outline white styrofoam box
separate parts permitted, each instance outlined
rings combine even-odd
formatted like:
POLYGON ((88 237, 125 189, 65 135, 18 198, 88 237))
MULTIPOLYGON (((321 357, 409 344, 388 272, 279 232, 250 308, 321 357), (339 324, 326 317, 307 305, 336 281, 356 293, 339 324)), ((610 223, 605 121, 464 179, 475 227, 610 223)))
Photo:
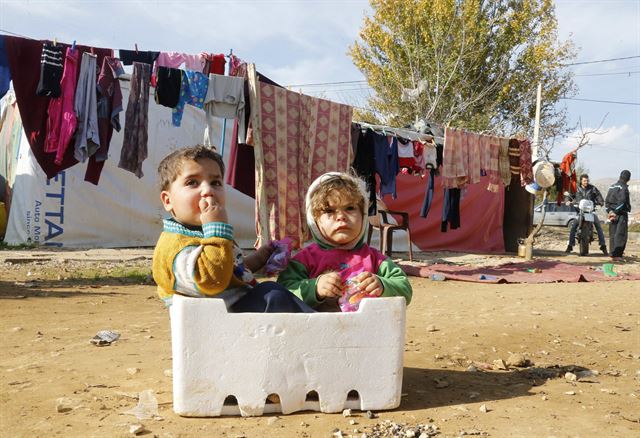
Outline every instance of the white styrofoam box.
POLYGON ((218 299, 192 298, 175 295, 170 309, 173 358, 173 406, 176 413, 183 416, 208 416, 231 415, 255 416, 275 412, 290 413, 302 410, 318 410, 324 412, 339 412, 346 408, 369 410, 393 409, 399 406, 401 398, 406 304, 404 297, 363 299, 357 312, 298 314, 274 313, 228 313, 223 301, 218 299), (274 393, 280 396, 280 404, 265 404, 267 396, 274 393), (237 400, 237 405, 224 405, 225 397, 233 395, 237 400), (306 401, 307 394, 316 390, 319 401, 306 401), (347 400, 347 394, 354 389, 360 398, 347 400))

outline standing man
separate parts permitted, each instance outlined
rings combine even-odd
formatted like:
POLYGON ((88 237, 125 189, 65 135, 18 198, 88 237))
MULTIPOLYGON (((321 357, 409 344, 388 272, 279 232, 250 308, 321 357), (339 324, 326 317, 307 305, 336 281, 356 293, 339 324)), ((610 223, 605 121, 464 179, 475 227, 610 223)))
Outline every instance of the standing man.
MULTIPOLYGON (((589 176, 583 173, 580 177, 580 184, 577 189, 575 198, 575 202, 579 203, 583 199, 591 200, 595 206, 604 206, 604 200, 599 190, 594 186, 589 184, 589 176)), ((594 213, 594 225, 597 231, 600 248, 604 255, 608 255, 605 238, 601 224, 597 216, 594 213)), ((575 244, 575 239, 578 222, 574 221, 570 230, 569 242, 565 252, 570 254, 575 244)))
POLYGON ((605 206, 610 222, 609 235, 610 233, 610 246, 612 250, 611 256, 614 260, 618 260, 622 259, 627 240, 628 218, 628 214, 631 210, 629 190, 627 185, 630 179, 631 174, 629 170, 623 170, 618 181, 609 188, 605 202, 605 206))

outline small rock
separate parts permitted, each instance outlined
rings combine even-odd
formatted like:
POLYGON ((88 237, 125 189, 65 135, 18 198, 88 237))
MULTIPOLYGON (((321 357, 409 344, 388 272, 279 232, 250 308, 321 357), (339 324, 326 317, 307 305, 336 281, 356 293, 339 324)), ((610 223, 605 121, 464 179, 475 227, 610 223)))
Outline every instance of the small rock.
POLYGON ((506 362, 507 367, 508 366, 519 367, 523 367, 527 366, 528 361, 522 354, 518 353, 512 353, 508 358, 506 362))
POLYGON ((373 419, 378 418, 378 415, 369 410, 366 413, 367 418, 369 419, 373 419))
POLYGON ((568 391, 563 394, 567 395, 571 395, 572 396, 576 394, 575 391, 568 391))
POLYGON ((357 421, 353 419, 349 421, 349 424, 352 425, 356 425, 359 423, 355 422, 357 421))
POLYGON ((435 387, 441 389, 450 386, 450 384, 446 379, 442 378, 436 378, 433 380, 435 384, 435 387))
POLYGON ((144 425, 142 424, 131 424, 129 428, 129 433, 130 433, 137 436, 147 431, 144 425))
POLYGON ((270 426, 276 423, 279 419, 279 417, 275 416, 277 417, 270 417, 267 421, 267 425, 271 425, 270 426))
POLYGON ((415 438, 415 431, 414 431, 410 429, 405 432, 405 437, 408 438, 415 438))
POLYGON ((471 366, 467 367, 466 371, 471 372, 476 372, 479 370, 473 365, 469 365, 471 366))
POLYGON ((65 397, 61 397, 56 400, 56 411, 59 413, 63 413, 68 412, 72 410, 74 405, 73 401, 65 397))
POLYGON ((507 370, 507 364, 501 359, 496 359, 498 360, 494 360, 493 363, 495 369, 503 370, 507 370))
POLYGON ((546 401, 548 399, 546 395, 544 395, 540 398, 544 401, 546 401))
POLYGON ((140 370, 141 369, 133 367, 131 368, 127 368, 127 373, 131 375, 137 374, 140 370))
POLYGON ((576 374, 570 372, 566 372, 564 376, 564 378, 568 381, 577 381, 578 378, 577 378, 576 374))
POLYGON ((482 404, 479 409, 481 413, 482 412, 485 413, 489 412, 489 410, 485 404, 482 404))
POLYGON ((307 427, 310 425, 304 422, 301 422, 300 425, 302 427, 307 427))
POLYGON ((168 377, 172 377, 173 373, 172 375, 172 369, 165 369, 163 372, 164 376, 168 377))
POLYGON ((13 330, 11 331, 16 332, 22 331, 25 330, 21 327, 15 327, 11 329, 13 330))
POLYGON ((438 330, 435 325, 431 324, 427 326, 426 329, 427 332, 434 332, 438 330))
POLYGON ((352 410, 350 409, 344 409, 342 413, 343 416, 346 417, 351 417, 352 415, 352 410))

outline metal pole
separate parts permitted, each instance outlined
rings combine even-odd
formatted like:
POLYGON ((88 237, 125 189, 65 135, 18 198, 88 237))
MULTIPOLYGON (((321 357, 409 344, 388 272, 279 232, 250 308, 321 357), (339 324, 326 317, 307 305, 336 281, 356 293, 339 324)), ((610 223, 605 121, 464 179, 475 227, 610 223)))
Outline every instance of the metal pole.
POLYGON ((535 161, 539 156, 539 133, 540 117, 541 95, 541 82, 539 82, 537 87, 536 110, 535 114, 534 135, 532 147, 532 160, 535 161))

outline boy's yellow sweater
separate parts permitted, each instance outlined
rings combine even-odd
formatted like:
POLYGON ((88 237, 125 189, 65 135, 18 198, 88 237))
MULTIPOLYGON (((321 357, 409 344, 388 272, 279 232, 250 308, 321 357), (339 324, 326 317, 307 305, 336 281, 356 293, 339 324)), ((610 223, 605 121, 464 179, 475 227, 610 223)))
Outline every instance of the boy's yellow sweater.
POLYGON ((233 227, 229 224, 217 222, 204 224, 202 229, 190 229, 172 219, 164 219, 164 228, 155 247, 153 258, 153 277, 158 286, 158 294, 167 305, 171 304, 172 296, 176 293, 183 295, 197 297, 209 296, 224 299, 229 307, 244 295, 255 281, 250 271, 244 269, 243 259, 239 248, 233 243, 233 227))

